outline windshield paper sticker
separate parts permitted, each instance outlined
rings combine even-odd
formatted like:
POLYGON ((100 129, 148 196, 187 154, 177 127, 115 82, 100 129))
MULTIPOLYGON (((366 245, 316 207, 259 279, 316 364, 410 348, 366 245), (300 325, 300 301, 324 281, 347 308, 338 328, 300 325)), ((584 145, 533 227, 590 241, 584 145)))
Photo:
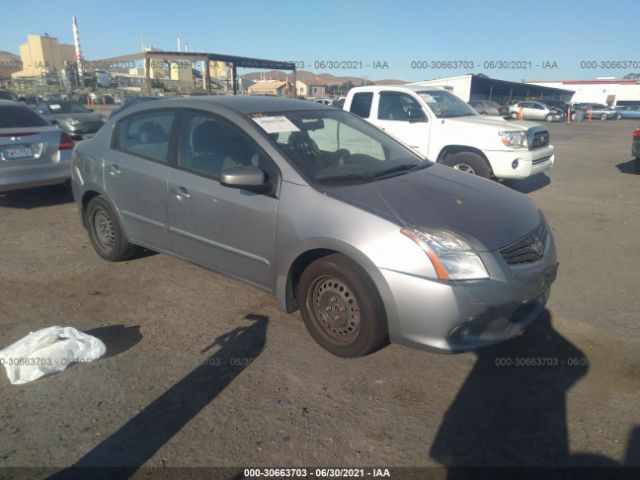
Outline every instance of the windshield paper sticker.
POLYGON ((419 93, 420 97, 427 103, 437 103, 435 99, 430 95, 425 93, 419 93))
POLYGON ((253 120, 265 130, 267 134, 286 132, 298 132, 301 130, 293 124, 289 119, 284 116, 266 116, 264 117, 254 117, 253 120))
POLYGON ((57 110, 61 109, 61 105, 57 104, 50 104, 49 107, 51 110, 57 110))

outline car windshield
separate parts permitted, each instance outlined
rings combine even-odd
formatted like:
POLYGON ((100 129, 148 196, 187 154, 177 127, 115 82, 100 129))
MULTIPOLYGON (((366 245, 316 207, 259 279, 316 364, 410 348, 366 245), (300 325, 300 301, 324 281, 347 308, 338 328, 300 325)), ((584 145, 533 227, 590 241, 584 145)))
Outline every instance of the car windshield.
POLYGON ((81 104, 73 102, 53 102, 48 104, 49 110, 53 113, 90 113, 90 111, 81 104))
POLYGON ((255 122, 262 127, 293 164, 313 183, 358 183, 374 181, 427 167, 430 163, 411 150, 403 146, 364 121, 344 111, 308 110, 251 115, 255 122))
POLYGON ((418 94, 428 106, 437 118, 451 118, 467 116, 474 116, 478 114, 467 104, 458 97, 446 91, 433 90, 429 91, 419 91, 418 94))

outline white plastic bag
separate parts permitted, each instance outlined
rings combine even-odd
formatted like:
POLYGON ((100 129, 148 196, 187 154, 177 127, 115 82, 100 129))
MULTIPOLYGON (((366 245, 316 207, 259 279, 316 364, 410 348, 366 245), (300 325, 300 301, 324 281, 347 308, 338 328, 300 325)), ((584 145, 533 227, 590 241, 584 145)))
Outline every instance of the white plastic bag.
POLYGON ((48 374, 64 370, 72 362, 89 362, 102 356, 106 351, 106 347, 102 341, 94 337, 81 332, 71 327, 52 326, 31 333, 20 340, 0 351, 0 363, 5 366, 11 384, 24 384, 48 374))

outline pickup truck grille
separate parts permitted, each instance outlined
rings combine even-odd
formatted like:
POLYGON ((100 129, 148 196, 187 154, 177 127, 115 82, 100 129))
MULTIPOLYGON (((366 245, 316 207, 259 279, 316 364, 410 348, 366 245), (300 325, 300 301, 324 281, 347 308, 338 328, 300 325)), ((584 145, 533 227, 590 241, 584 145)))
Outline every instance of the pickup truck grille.
POLYGON ((543 256, 546 245, 548 231, 545 223, 542 224, 523 238, 512 244, 500 250, 500 252, 507 263, 511 265, 519 264, 532 263, 536 262, 543 256))
POLYGON ((549 133, 546 129, 541 131, 537 131, 533 133, 533 138, 531 139, 530 148, 531 150, 544 147, 549 145, 550 137, 549 133))

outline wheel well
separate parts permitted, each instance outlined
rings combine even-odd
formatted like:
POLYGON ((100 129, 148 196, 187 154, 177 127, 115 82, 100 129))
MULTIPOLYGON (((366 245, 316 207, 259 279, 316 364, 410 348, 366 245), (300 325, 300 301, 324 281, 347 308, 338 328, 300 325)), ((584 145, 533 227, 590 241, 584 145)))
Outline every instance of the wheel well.
POLYGON ((489 168, 493 175, 493 171, 491 165, 486 156, 482 151, 476 148, 464 145, 450 145, 443 148, 440 153, 436 162, 441 163, 447 157, 453 154, 465 152, 472 153, 476 154, 482 158, 489 168))
POLYGON ((309 264, 320 258, 339 253, 338 251, 327 249, 313 249, 303 253, 296 258, 290 267, 287 278, 286 293, 286 309, 287 313, 291 313, 298 309, 298 301, 296 297, 296 292, 298 283, 303 272, 309 264))
POLYGON ((99 193, 95 191, 88 191, 83 194, 82 201, 82 218, 84 223, 85 216, 84 214, 88 205, 88 204, 91 200, 97 196, 99 196, 99 193))

